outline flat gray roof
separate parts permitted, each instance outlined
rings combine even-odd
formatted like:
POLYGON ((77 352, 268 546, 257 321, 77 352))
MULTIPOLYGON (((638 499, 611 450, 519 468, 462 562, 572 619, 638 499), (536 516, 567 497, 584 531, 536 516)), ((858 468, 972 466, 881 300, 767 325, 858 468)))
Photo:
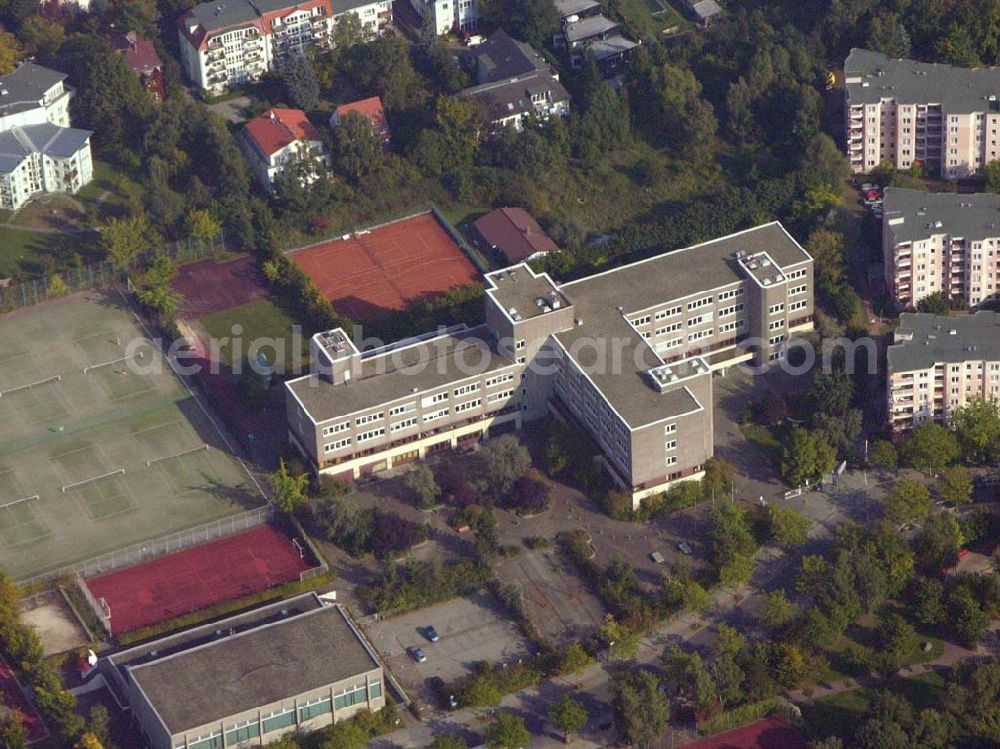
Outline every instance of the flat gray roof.
POLYGON ((534 276, 523 264, 489 274, 489 280, 496 287, 489 292, 512 318, 514 309, 521 319, 529 319, 543 314, 543 310, 537 303, 538 298, 550 302, 550 295, 555 294, 561 309, 573 305, 544 274, 534 276))
POLYGON ((0 115, 8 115, 36 108, 46 92, 66 78, 66 74, 32 63, 23 63, 12 72, 0 77, 0 91, 6 92, 0 95, 0 115))
POLYGON ((632 41, 620 35, 614 35, 602 40, 596 40, 587 46, 587 50, 594 56, 595 60, 599 62, 607 59, 627 52, 639 46, 637 42, 632 41))
POLYGON ((877 52, 853 48, 845 61, 847 100, 850 105, 876 103, 885 98, 893 99, 902 104, 940 104, 945 110, 955 113, 967 113, 975 111, 998 110, 998 102, 989 100, 989 96, 1000 97, 1000 67, 969 69, 935 63, 925 63, 907 59, 894 59, 877 52))
POLYGON ((616 411, 631 427, 635 428, 697 408, 696 402, 683 388, 663 393, 653 386, 646 371, 660 365, 660 358, 625 319, 643 311, 682 298, 711 293, 715 289, 744 281, 747 277, 740 269, 735 253, 740 250, 750 255, 764 251, 782 268, 810 260, 808 255, 778 222, 768 224, 687 248, 677 250, 559 286, 573 304, 575 317, 582 323, 555 336, 569 352, 580 351, 574 357, 616 411), (615 341, 621 350, 617 363, 611 359, 614 346, 598 352, 582 343, 587 340, 615 341))
POLYGON ((597 0, 554 0, 554 4, 558 13, 561 18, 566 18, 572 15, 578 15, 601 7, 601 3, 597 0))
POLYGON ((609 19, 602 15, 596 15, 583 18, 575 22, 567 24, 564 28, 564 33, 567 40, 571 43, 577 42, 583 40, 609 32, 618 28, 619 24, 609 19))
POLYGON ((889 372, 903 372, 921 369, 928 369, 938 362, 958 363, 968 360, 983 360, 1000 361, 1000 313, 980 311, 973 315, 954 317, 920 313, 901 313, 897 335, 911 334, 912 339, 891 345, 887 350, 889 372))
POLYGON ((890 228, 898 242, 919 241, 936 234, 945 234, 970 240, 979 240, 1000 235, 1000 195, 989 193, 966 194, 952 193, 930 193, 914 190, 889 187, 884 192, 884 221, 894 222, 890 228))
POLYGON ((172 735, 192 729, 367 673, 380 667, 359 638, 339 606, 332 605, 229 636, 224 635, 212 642, 129 668, 131 674, 172 735))
POLYGON ((317 423, 374 407, 409 396, 416 397, 415 393, 437 389, 464 378, 510 366, 514 363, 498 351, 496 342, 488 328, 484 325, 473 328, 455 331, 424 341, 362 358, 361 373, 355 373, 347 384, 332 385, 314 374, 288 382, 287 386, 317 423))

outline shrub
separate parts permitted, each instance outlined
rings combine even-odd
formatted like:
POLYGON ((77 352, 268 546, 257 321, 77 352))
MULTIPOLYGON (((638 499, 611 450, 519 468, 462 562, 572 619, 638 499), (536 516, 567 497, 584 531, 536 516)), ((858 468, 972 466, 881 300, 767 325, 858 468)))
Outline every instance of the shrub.
POLYGON ((533 470, 519 478, 514 484, 512 495, 510 502, 520 513, 528 515, 538 514, 547 511, 551 504, 551 486, 537 471, 533 470))

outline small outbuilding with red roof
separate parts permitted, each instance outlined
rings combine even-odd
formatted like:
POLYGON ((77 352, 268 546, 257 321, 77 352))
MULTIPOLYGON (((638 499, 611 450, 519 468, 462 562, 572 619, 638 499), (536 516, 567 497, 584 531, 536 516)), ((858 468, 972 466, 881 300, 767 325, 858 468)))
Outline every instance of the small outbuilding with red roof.
POLYGON ((317 129, 308 119, 302 110, 281 108, 271 108, 247 123, 243 131, 242 147, 258 179, 266 189, 271 190, 277 178, 300 153, 308 154, 313 160, 328 166, 330 161, 327 149, 317 129))
POLYGON ((558 246, 541 228, 532 216, 523 209, 515 207, 504 207, 495 210, 476 220, 473 225, 477 235, 476 241, 483 248, 497 252, 512 265, 558 251, 558 246))

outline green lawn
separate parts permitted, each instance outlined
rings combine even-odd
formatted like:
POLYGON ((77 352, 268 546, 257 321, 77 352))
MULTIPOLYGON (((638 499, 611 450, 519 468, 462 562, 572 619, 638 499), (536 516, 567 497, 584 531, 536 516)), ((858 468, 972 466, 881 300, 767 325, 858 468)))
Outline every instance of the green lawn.
POLYGON ((47 254, 51 246, 52 239, 50 235, 0 225, 0 277, 20 278, 38 275, 44 273, 41 261, 42 257, 47 254))
POLYGON ((756 446, 770 458, 776 465, 780 464, 782 453, 782 447, 781 443, 771 430, 761 424, 741 424, 739 427, 743 435, 748 441, 756 446))
MULTIPOLYGON (((295 332, 293 328, 295 321, 288 315, 268 300, 258 300, 235 308, 201 318, 199 322, 211 337, 217 339, 233 337, 233 326, 237 324, 242 325, 242 353, 245 358, 250 343, 260 340, 263 346, 261 350, 270 363, 274 362, 276 348, 270 345, 263 345, 267 338, 280 343, 284 348, 282 357, 286 368, 295 365, 295 332)), ((234 349, 232 345, 220 346, 220 354, 225 363, 232 365, 234 349)), ((308 339, 309 331, 301 330, 300 351, 302 356, 308 356, 308 339)))
POLYGON ((643 36, 658 37, 674 27, 678 31, 684 31, 692 25, 673 8, 667 0, 658 0, 658 4, 663 6, 664 10, 653 15, 650 9, 651 5, 656 4, 656 0, 620 0, 620 12, 633 27, 643 36))
MULTIPOLYGON (((849 737, 860 725, 873 693, 870 688, 858 688, 832 695, 801 705, 803 718, 807 725, 812 726, 817 734, 824 736, 831 733, 841 737, 849 737)), ((911 703, 916 711, 938 706, 945 687, 945 678, 933 670, 913 677, 895 679, 881 687, 905 698, 911 703)))
POLYGON ((99 214, 103 219, 107 213, 116 213, 126 205, 128 193, 141 191, 141 186, 119 169, 104 161, 94 160, 93 180, 82 188, 76 196, 85 206, 97 208, 99 214), (102 202, 101 196, 105 196, 102 202))

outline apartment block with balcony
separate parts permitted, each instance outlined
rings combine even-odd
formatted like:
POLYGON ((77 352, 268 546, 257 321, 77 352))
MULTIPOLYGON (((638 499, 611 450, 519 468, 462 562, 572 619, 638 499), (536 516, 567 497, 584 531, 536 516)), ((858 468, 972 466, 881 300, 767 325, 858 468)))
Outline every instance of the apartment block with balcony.
POLYGON ((49 123, 62 127, 70 127, 69 105, 75 90, 64 84, 66 74, 31 63, 23 63, 13 71, 0 77, 0 131, 15 127, 49 123))
POLYGON ((302 57, 310 47, 328 48, 338 18, 347 13, 355 13, 361 19, 363 28, 376 35, 392 18, 392 0, 303 0, 297 3, 286 0, 222 0, 198 4, 177 20, 182 65, 189 79, 208 92, 216 94, 257 81, 266 71, 279 70, 289 60, 302 57))
POLYGON ((777 222, 692 247, 672 252, 562 285, 522 264, 486 275, 486 323, 473 329, 462 325, 388 346, 362 352, 341 329, 317 335, 312 342, 313 374, 286 383, 289 437, 318 472, 348 479, 474 442, 503 430, 513 430, 551 413, 589 434, 601 449, 602 460, 615 483, 632 494, 635 503, 682 480, 698 478, 713 449, 712 373, 747 360, 765 366, 783 357, 790 335, 813 329, 813 260, 777 222))
POLYGON ((0 209, 16 210, 38 193, 61 192, 75 194, 93 178, 93 168, 90 143, 91 131, 56 126, 49 122, 35 125, 19 126, 0 132, 0 209))
POLYGON ((986 164, 999 158, 998 133, 1000 124, 1000 68, 969 69, 888 57, 883 54, 861 49, 852 49, 845 63, 846 92, 845 125, 848 156, 854 173, 868 173, 886 161, 896 169, 908 169, 916 163, 947 179, 965 178, 982 173, 986 164))
POLYGON ((421 18, 433 28, 439 36, 454 31, 470 31, 479 27, 479 9, 478 0, 409 0, 411 5, 421 18))
POLYGON ((917 313, 904 313, 887 354, 888 362, 887 411, 893 435, 898 436, 927 420, 949 423, 955 412, 974 398, 1000 399, 1000 314, 981 311, 970 316, 954 317, 917 313))
POLYGON ((888 290, 900 308, 914 307, 921 299, 940 292, 950 300, 963 302, 972 308, 1000 295, 1000 196, 992 194, 927 193, 915 190, 887 188, 884 195, 882 226, 883 259, 888 290))

